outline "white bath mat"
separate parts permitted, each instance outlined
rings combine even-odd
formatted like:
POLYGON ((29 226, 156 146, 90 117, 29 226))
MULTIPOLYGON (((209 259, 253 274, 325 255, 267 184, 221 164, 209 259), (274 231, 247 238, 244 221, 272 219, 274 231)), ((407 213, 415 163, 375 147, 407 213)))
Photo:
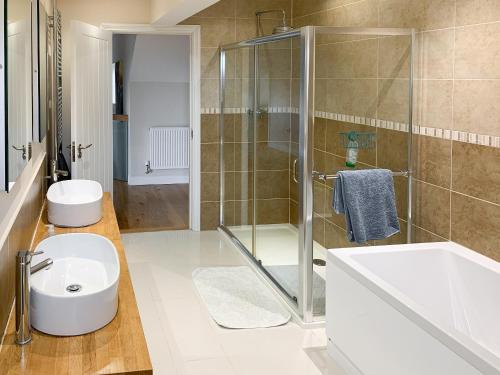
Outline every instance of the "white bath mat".
POLYGON ((193 271, 193 280, 213 319, 220 325, 227 328, 262 328, 278 326, 287 323, 291 317, 289 313, 276 299, 272 293, 248 266, 238 266, 236 267, 215 267, 199 268, 193 271))

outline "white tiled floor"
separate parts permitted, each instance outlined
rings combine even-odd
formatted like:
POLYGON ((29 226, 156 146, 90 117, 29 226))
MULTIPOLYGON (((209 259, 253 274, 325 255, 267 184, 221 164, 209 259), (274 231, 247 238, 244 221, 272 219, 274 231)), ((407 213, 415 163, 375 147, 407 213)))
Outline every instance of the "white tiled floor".
POLYGON ((211 319, 192 282, 191 273, 197 267, 204 266, 245 264, 245 260, 232 245, 226 242, 218 232, 204 232, 176 231, 127 234, 122 235, 137 300, 155 374, 218 375, 234 374, 241 375, 308 375, 323 374, 336 375, 342 373, 326 353, 326 337, 323 329, 304 330, 294 323, 275 328, 248 330, 232 330, 221 328, 211 319))

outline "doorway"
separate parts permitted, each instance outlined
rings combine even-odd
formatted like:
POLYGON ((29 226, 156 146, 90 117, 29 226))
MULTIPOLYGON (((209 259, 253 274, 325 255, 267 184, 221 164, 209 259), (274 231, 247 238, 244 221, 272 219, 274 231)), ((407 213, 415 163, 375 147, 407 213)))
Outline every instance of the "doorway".
POLYGON ((113 33, 113 173, 114 203, 120 230, 124 232, 159 230, 180 230, 189 228, 189 192, 190 104, 190 37, 185 35, 125 34, 113 33))
POLYGON ((97 180, 114 198, 118 219, 123 231, 138 231, 184 229, 200 230, 200 26, 155 27, 147 25, 103 24, 99 27, 72 20, 72 36, 76 42, 72 60, 72 112, 72 171, 78 172, 75 177, 97 180), (86 95, 94 90, 97 81, 99 95, 86 95), (95 80, 96 71, 104 77, 95 80), (113 49, 114 40, 118 45, 113 49))

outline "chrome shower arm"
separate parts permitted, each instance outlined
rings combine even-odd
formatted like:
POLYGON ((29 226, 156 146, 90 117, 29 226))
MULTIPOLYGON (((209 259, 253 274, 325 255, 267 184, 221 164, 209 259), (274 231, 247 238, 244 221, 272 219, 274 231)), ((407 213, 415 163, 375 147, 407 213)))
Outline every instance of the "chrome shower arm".
POLYGON ((286 24, 286 13, 284 9, 272 9, 270 10, 256 11, 255 14, 259 19, 261 15, 271 13, 281 13, 282 15, 282 23, 284 27, 286 24))

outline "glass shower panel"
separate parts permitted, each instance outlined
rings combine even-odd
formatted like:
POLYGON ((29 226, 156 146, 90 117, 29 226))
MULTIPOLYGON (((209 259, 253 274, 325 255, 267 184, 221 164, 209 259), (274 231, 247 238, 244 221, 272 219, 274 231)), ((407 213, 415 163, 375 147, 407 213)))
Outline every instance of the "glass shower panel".
POLYGON ((224 223, 251 253, 253 247, 253 141, 254 113, 253 109, 254 93, 254 46, 226 51, 225 65, 226 69, 226 83, 224 103, 225 110, 224 119, 224 132, 223 136, 224 144, 224 223))
MULTIPOLYGON (((410 91, 410 71, 411 35, 343 34, 332 33, 333 29, 324 29, 317 33, 315 43, 315 107, 313 156, 314 160, 314 170, 330 175, 336 174, 339 170, 352 169, 385 168, 396 172, 408 170, 408 139, 410 91), (349 136, 356 140, 357 146, 355 167, 346 166, 349 136)), ((326 249, 350 247, 354 245, 347 240, 345 217, 335 213, 332 207, 335 179, 322 180, 316 176, 313 182, 313 311, 313 316, 323 316, 325 312, 324 299, 324 270, 321 260, 325 259, 326 249)), ((407 194, 408 180, 405 176, 394 177, 398 215, 400 219, 401 233, 383 241, 371 241, 365 245, 374 245, 406 243, 407 194)))
POLYGON ((255 197, 256 201, 255 210, 255 250, 256 258, 292 300, 298 301, 299 296, 299 269, 298 264, 299 234, 296 226, 298 205, 297 187, 298 183, 298 157, 297 152, 298 126, 292 127, 292 122, 298 123, 298 102, 294 107, 292 101, 299 96, 299 85, 293 82, 292 65, 292 39, 259 45, 256 62, 258 67, 256 80, 257 96, 256 138, 255 149, 255 197), (296 171, 294 180, 294 168, 296 171))

